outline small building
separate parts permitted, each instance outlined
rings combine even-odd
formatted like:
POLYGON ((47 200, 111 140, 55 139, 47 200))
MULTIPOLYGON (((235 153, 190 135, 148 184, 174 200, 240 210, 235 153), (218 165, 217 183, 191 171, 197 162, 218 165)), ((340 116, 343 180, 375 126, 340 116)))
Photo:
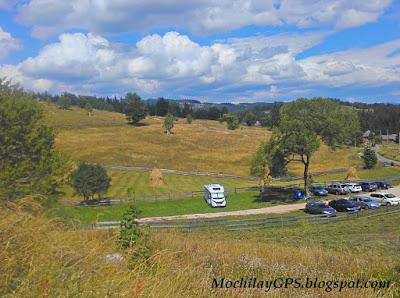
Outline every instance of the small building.
POLYGON ((368 130, 364 132, 362 136, 362 138, 367 139, 371 137, 372 133, 370 130, 368 130))

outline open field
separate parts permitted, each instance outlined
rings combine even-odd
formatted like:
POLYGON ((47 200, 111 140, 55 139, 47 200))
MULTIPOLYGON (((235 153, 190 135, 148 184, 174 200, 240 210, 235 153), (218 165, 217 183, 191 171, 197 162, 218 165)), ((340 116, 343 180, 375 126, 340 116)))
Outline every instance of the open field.
MULTIPOLYGON (((175 123, 174 136, 167 136, 162 130, 163 119, 159 117, 151 117, 143 121, 144 126, 133 126, 126 123, 125 116, 121 114, 95 110, 92 117, 88 117, 85 111, 75 107, 70 110, 62 110, 52 105, 45 104, 47 113, 46 118, 47 123, 57 128, 58 133, 56 141, 56 147, 76 159, 112 165, 133 166, 145 166, 183 170, 218 172, 245 175, 249 175, 250 162, 260 143, 268 139, 271 133, 264 128, 248 127, 244 126, 234 131, 228 130, 225 125, 216 121, 202 120, 196 120, 191 124, 187 124, 184 118, 175 123)), ((344 148, 333 151, 323 145, 313 158, 311 171, 316 172, 337 168, 346 168, 353 165, 358 165, 362 162, 358 156, 359 148, 344 148)), ((292 163, 288 169, 295 174, 302 174, 302 163, 292 163)))
MULTIPOLYGON (((200 176, 195 176, 172 174, 163 174, 164 185, 155 187, 151 185, 150 176, 150 172, 121 171, 119 170, 108 170, 108 173, 111 178, 111 186, 108 193, 104 195, 107 197, 118 198, 127 197, 127 190, 129 187, 133 187, 135 196, 139 196, 160 195, 172 193, 181 193, 195 191, 203 191, 203 184, 216 183, 223 184, 225 188, 231 190, 237 187, 257 186, 257 182, 243 179, 223 178, 200 176)), ((73 202, 77 202, 82 200, 82 198, 74 195, 72 187, 66 185, 61 190, 66 201, 73 202)))
MULTIPOLYGON (((292 191, 283 191, 271 189, 270 193, 262 199, 258 198, 258 192, 244 192, 227 196, 228 207, 222 209, 216 208, 210 208, 204 201, 202 197, 169 200, 151 201, 137 201, 136 204, 142 212, 141 217, 167 216, 174 215, 231 211, 260 208, 286 204, 296 203, 293 199, 293 195, 292 191)), ((57 207, 57 213, 60 217, 77 220, 83 223, 92 223, 99 221, 120 220, 123 214, 130 204, 118 204, 107 207, 104 206, 100 207, 80 208, 61 206, 57 207)), ((387 167, 385 168, 359 171, 360 179, 383 180, 387 177, 400 175, 400 168, 396 167, 387 167)), ((339 173, 337 174, 331 174, 320 177, 316 177, 316 183, 321 182, 339 180, 344 180, 345 173, 339 173)), ((287 185, 295 183, 301 183, 301 181, 293 181, 295 182, 277 183, 274 185, 287 185)), ((389 180, 393 185, 397 185, 400 181, 395 181, 389 180)), ((329 195, 328 197, 324 197, 324 199, 331 199, 337 196, 329 195)))
MULTIPOLYGON (((198 231, 190 233, 171 231, 153 232, 149 234, 150 259, 131 259, 136 247, 122 251, 118 244, 118 232, 78 230, 66 227, 43 215, 39 207, 25 202, 24 207, 2 206, 0 213, 0 295, 17 297, 34 296, 66 296, 99 297, 111 296, 148 297, 208 297, 214 295, 221 297, 253 297, 266 295, 265 289, 211 289, 212 278, 236 279, 254 277, 260 280, 273 280, 280 277, 300 278, 304 281, 308 277, 324 280, 390 280, 390 289, 341 289, 340 297, 395 297, 399 296, 400 268, 398 246, 400 245, 399 214, 392 214, 382 217, 366 218, 326 225, 313 225, 307 224, 296 226, 240 232, 214 231, 198 231), (121 253, 122 259, 109 258, 116 253, 121 253)), ((317 288, 311 289, 290 287, 273 290, 268 294, 272 297, 322 297, 328 295, 339 296, 338 289, 317 288)))
POLYGON ((388 142, 384 141, 379 147, 379 154, 389 159, 393 160, 400 161, 400 148, 398 143, 392 142, 388 142))

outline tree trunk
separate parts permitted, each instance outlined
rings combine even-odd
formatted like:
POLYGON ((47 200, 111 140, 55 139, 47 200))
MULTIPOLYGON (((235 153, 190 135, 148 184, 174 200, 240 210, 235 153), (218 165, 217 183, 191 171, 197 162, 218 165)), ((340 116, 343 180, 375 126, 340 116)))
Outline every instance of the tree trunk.
POLYGON ((304 188, 305 196, 308 197, 309 195, 309 161, 310 163, 309 158, 310 160, 309 156, 306 156, 305 160, 303 157, 304 169, 304 177, 303 175, 304 183, 304 188))

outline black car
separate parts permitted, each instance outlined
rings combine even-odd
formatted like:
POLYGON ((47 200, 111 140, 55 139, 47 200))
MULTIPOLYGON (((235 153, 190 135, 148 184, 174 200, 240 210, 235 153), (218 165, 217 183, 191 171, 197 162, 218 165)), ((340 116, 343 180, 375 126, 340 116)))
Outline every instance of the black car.
POLYGON ((359 185, 361 185, 362 191, 368 192, 372 192, 377 190, 378 187, 376 183, 370 182, 363 182, 359 185))
POLYGON ((342 212, 340 211, 347 212, 357 212, 361 209, 360 206, 358 206, 353 202, 349 200, 340 198, 341 199, 336 199, 329 202, 329 205, 335 209, 337 211, 342 212))
POLYGON ((320 201, 316 202, 316 201, 311 200, 307 202, 305 209, 305 211, 311 214, 322 214, 328 216, 336 216, 336 210, 325 203, 326 202, 320 201))
POLYGON ((388 183, 384 181, 376 181, 378 182, 374 182, 377 186, 378 189, 387 189, 391 188, 391 185, 388 183))

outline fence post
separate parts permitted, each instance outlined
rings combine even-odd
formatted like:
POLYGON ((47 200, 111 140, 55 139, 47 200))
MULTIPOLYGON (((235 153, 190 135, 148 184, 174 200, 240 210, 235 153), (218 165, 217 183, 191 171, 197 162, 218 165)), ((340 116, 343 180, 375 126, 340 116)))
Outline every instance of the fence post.
POLYGON ((193 191, 192 190, 191 194, 192 200, 194 197, 193 191))
POLYGON ((283 217, 281 215, 281 225, 283 228, 283 217))
POLYGON ((234 189, 234 192, 236 195, 237 191, 236 186, 234 189))

